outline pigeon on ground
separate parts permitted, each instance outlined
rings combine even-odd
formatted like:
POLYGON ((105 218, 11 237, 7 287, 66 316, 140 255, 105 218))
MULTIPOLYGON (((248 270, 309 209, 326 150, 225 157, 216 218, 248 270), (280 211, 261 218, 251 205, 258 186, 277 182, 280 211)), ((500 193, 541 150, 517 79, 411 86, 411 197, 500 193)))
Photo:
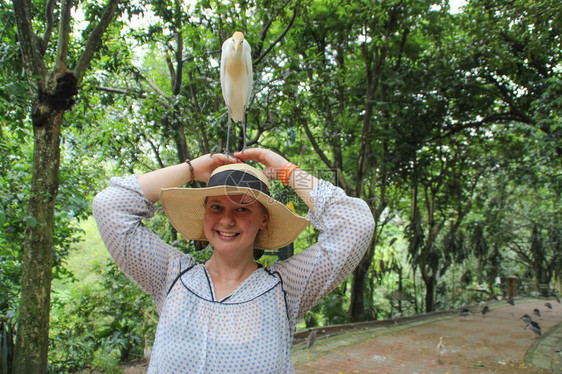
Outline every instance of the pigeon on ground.
POLYGON ((525 330, 528 328, 536 334, 540 336, 542 333, 542 331, 538 323, 534 321, 532 321, 526 324, 525 330))
POLYGON ((312 330, 308 335, 307 340, 307 349, 311 349, 310 348, 314 343, 316 339, 316 334, 317 336, 316 330, 312 330))

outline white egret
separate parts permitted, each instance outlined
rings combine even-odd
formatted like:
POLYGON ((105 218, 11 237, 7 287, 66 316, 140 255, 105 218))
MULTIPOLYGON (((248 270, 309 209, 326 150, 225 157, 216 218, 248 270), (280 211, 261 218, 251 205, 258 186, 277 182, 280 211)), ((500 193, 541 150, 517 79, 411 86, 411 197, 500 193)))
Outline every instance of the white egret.
POLYGON ((251 49, 242 32, 236 31, 233 36, 225 41, 222 46, 222 52, 220 70, 220 76, 222 92, 224 100, 227 106, 228 114, 227 144, 225 153, 229 155, 229 141, 231 121, 242 122, 243 134, 243 151, 246 147, 245 116, 251 93, 253 82, 253 70, 251 58, 251 49))
POLYGON ((438 344, 436 348, 437 357, 437 361, 440 365, 441 364, 443 363, 442 358, 442 356, 445 350, 445 348, 442 337, 441 336, 438 344))
POLYGON ((152 346, 151 348, 148 344, 148 339, 149 338, 145 337, 145 344, 143 352, 143 358, 148 362, 150 361, 152 350, 152 346))

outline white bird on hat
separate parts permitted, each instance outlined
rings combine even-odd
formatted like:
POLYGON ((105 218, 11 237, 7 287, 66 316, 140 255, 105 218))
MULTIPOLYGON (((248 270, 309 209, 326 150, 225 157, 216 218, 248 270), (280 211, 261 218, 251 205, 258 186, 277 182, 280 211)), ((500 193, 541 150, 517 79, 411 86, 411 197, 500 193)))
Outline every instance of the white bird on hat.
POLYGON ((231 121, 242 122, 243 134, 243 151, 246 147, 245 118, 246 110, 248 106, 253 84, 253 70, 251 56, 251 49, 242 32, 236 31, 231 38, 229 38, 222 44, 222 52, 220 68, 220 78, 223 97, 227 106, 228 114, 227 144, 225 153, 229 155, 229 141, 231 121))

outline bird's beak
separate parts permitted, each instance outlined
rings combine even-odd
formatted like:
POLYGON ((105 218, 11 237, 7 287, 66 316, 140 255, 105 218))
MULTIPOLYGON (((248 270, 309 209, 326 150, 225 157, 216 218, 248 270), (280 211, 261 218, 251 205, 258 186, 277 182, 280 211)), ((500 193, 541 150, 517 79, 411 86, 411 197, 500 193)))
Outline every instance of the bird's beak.
POLYGON ((235 41, 234 44, 234 51, 237 52, 240 47, 242 43, 239 43, 235 41))

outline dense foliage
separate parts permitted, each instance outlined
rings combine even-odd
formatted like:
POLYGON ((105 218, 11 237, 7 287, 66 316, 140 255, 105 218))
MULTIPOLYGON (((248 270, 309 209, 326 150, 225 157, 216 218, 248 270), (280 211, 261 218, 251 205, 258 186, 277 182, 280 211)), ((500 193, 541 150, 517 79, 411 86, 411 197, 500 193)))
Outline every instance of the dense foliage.
MULTIPOLYGON (((562 12, 554 2, 522 0, 470 1, 461 13, 451 14, 445 1, 346 0, 246 1, 233 3, 210 0, 190 2, 156 0, 149 3, 124 2, 120 6, 119 17, 108 29, 90 70, 83 77, 75 106, 64 116, 60 181, 55 213, 53 273, 57 277, 73 277, 65 271, 65 261, 79 239, 81 221, 90 215, 89 203, 95 191, 106 185, 109 175, 140 173, 225 147, 226 115, 219 83, 218 63, 222 42, 236 30, 243 30, 252 48, 255 86, 248 113, 248 144, 274 149, 300 166, 341 186, 348 194, 368 201, 377 224, 372 246, 354 274, 307 315, 302 327, 390 317, 397 311, 409 314, 435 310, 435 304, 448 308, 504 294, 502 281, 509 275, 519 276, 522 290, 530 292, 541 284, 557 285, 562 269, 562 218, 559 206, 562 190, 562 61, 562 12)), ((110 264, 92 269, 103 277, 101 284, 71 283, 65 297, 54 297, 51 320, 51 367, 53 371, 77 370, 89 364, 108 370, 117 362, 140 356, 145 337, 154 332, 145 314, 155 316, 148 299, 110 264)), ((0 14, 4 26, 0 33, 0 231, 0 322, 13 332, 21 287, 22 246, 26 226, 40 224, 26 211, 32 177, 33 146, 28 85, 19 53, 12 7, 1 1, 0 14)), ((161 237, 185 251, 193 251, 193 244, 181 240, 160 215, 151 224, 161 237)), ((70 64, 75 63, 91 30, 76 23, 69 51, 70 64)), ((77 5, 85 21, 98 20, 103 9, 98 3, 86 1, 77 5)), ((293 250, 302 251, 316 236, 308 229, 293 250)), ((273 189, 282 200, 296 200, 282 186, 273 189)), ((296 202, 297 211, 304 214, 304 206, 296 202)), ((39 3, 32 11, 42 13, 39 3)), ((235 137, 241 143, 238 126, 235 137)))
POLYGON ((154 320, 156 313, 150 297, 129 281, 119 270, 113 261, 97 264, 93 270, 100 273, 102 279, 100 283, 84 282, 70 289, 68 293, 59 299, 53 307, 51 328, 52 344, 51 358, 52 362, 51 372, 70 372, 80 370, 88 363, 106 373, 117 370, 119 362, 142 358, 146 339, 154 337, 156 324, 154 320))

